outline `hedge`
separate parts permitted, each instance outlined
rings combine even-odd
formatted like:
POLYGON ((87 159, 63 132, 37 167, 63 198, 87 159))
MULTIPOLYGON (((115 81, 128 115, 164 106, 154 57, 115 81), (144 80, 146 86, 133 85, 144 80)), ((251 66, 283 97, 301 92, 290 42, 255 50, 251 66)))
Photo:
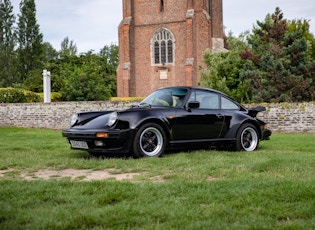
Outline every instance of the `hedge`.
POLYGON ((120 102, 127 102, 125 103, 134 102, 138 102, 143 100, 145 98, 141 97, 112 97, 110 100, 110 101, 115 102, 115 101, 120 102))
POLYGON ((29 91, 21 89, 9 88, 0 88, 0 103, 22 103, 39 102, 43 101, 40 95, 36 93, 29 91))
MULTIPOLYGON (((0 103, 27 103, 38 102, 42 102, 44 101, 44 97, 43 93, 36 93, 31 91, 23 90, 25 89, 9 88, 0 88, 0 103)), ((124 102, 130 103, 128 102, 138 102, 143 100, 145 98, 141 97, 113 97, 109 100, 111 101, 124 102)), ((52 102, 63 101, 63 98, 61 93, 56 92, 52 92, 51 95, 51 100, 52 102)))

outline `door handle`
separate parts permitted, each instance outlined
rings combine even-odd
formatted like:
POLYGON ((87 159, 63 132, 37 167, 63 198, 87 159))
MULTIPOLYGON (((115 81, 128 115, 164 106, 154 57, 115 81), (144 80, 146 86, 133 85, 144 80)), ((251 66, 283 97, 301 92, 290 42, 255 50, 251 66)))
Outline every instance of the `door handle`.
POLYGON ((223 114, 218 114, 216 115, 218 119, 219 117, 220 119, 223 118, 223 114))

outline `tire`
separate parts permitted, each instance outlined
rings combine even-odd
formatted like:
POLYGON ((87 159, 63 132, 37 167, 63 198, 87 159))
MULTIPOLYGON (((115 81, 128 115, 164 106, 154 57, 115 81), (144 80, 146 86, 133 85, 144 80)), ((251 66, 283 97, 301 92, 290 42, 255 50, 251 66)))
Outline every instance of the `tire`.
POLYGON ((257 130, 254 126, 255 125, 250 124, 246 123, 248 124, 243 124, 240 128, 237 134, 236 141, 236 151, 242 151, 240 150, 249 151, 253 151, 257 149, 259 144, 259 138, 257 130))
POLYGON ((155 123, 147 123, 140 127, 135 136, 133 144, 133 155, 135 158, 146 157, 161 157, 164 153, 166 146, 167 141, 165 133, 161 126, 155 123))

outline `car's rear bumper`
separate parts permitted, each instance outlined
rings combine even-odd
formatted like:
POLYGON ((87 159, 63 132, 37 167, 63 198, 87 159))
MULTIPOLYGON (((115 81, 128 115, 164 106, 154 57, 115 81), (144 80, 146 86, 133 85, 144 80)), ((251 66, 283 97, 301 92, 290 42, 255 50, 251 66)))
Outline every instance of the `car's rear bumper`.
POLYGON ((270 140, 270 137, 272 133, 272 131, 268 129, 264 129, 262 132, 262 135, 261 140, 270 140))
POLYGON ((62 131, 62 135, 67 138, 72 149, 78 149, 85 150, 89 152, 106 154, 107 153, 127 153, 131 152, 132 145, 133 139, 133 130, 113 130, 109 131, 99 130, 86 130, 68 129, 62 131), (84 147, 76 146, 71 145, 71 141, 83 142, 88 145, 84 147), (97 133, 106 133, 109 135, 105 138, 97 137, 97 133))

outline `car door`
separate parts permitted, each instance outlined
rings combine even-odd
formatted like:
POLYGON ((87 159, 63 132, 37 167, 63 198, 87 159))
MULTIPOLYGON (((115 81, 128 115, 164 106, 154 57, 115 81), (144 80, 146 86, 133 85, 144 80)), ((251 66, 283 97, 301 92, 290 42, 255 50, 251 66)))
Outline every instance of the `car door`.
POLYGON ((184 109, 176 115, 176 121, 173 127, 173 140, 207 140, 212 139, 219 138, 222 128, 225 119, 221 112, 220 107, 220 97, 217 93, 209 91, 203 90, 193 90, 187 102, 187 104, 192 101, 196 101, 200 103, 199 108, 192 108, 188 109, 184 109))

